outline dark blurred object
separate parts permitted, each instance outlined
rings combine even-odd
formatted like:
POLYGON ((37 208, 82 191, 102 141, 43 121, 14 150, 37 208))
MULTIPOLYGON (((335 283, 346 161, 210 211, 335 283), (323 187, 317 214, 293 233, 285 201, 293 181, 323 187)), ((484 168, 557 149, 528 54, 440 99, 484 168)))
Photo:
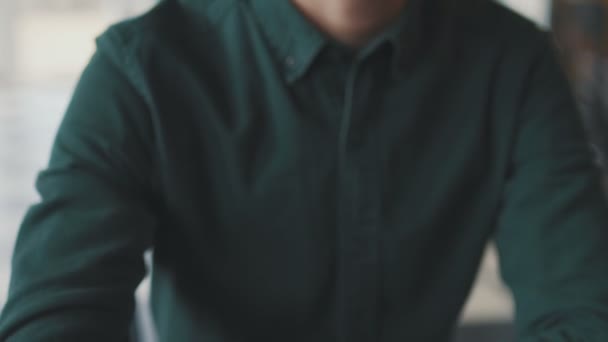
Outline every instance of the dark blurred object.
POLYGON ((460 327, 456 330, 453 342, 507 342, 516 341, 516 335, 514 326, 510 323, 482 323, 478 324, 468 324, 460 327))
MULTIPOLYGON (((503 323, 487 323, 467 324, 456 329, 452 342, 507 342, 516 341, 516 337, 515 328, 513 324, 507 322, 503 323)), ((131 330, 131 338, 129 342, 152 342, 156 341, 156 338, 147 338, 144 336, 154 336, 148 331, 152 327, 142 324, 142 320, 137 318, 140 314, 136 313, 134 323, 131 330)))
POLYGON ((608 0, 553 0, 552 25, 556 40, 560 49, 564 66, 571 80, 575 92, 580 104, 584 121, 599 163, 605 168, 608 166, 608 92, 606 80, 608 76, 608 0))

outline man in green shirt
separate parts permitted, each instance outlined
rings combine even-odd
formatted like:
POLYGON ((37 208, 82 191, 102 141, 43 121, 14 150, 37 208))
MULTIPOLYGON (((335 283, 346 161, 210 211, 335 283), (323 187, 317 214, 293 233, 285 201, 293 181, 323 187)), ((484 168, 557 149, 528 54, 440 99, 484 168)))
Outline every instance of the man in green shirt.
POLYGON ((608 342, 608 210, 573 101, 547 36, 529 22, 488 0, 169 0, 140 17, 115 25, 98 39, 98 49, 82 77, 58 133, 48 168, 36 182, 42 201, 27 212, 16 244, 10 293, 0 323, 0 341, 124 341, 133 313, 133 291, 145 274, 142 252, 154 247, 151 304, 161 341, 246 342, 252 341, 447 342, 475 276, 485 244, 493 238, 498 247, 503 277, 515 296, 519 340, 527 342, 608 342))

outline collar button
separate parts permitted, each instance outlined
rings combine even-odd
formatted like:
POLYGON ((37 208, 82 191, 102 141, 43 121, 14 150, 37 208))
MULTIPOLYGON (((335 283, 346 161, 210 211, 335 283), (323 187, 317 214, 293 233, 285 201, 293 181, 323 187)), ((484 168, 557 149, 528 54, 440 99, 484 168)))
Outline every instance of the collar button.
POLYGON ((285 62, 286 66, 290 67, 291 68, 295 66, 296 65, 296 61, 294 57, 293 56, 289 56, 285 58, 285 62))

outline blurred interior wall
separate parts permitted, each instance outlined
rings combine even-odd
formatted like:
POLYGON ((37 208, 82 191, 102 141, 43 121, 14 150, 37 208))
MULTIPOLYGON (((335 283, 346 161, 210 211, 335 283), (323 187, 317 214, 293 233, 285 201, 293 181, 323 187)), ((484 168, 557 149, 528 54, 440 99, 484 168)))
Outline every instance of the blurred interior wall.
POLYGON ((12 80, 15 67, 15 57, 14 53, 15 49, 15 16, 16 4, 15 0, 0 0, 0 84, 8 82, 12 80))
POLYGON ((512 8, 533 20, 542 27, 548 28, 550 23, 550 14, 551 0, 496 0, 512 8))

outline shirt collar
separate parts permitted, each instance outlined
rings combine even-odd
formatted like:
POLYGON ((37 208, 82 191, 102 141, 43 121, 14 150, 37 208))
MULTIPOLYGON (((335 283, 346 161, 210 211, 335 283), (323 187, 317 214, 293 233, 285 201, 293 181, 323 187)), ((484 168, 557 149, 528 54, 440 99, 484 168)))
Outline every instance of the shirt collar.
POLYGON ((262 29, 269 40, 272 47, 278 55, 278 57, 284 69, 288 80, 293 81, 302 76, 309 68, 322 49, 328 42, 326 37, 307 20, 291 2, 290 0, 249 0, 248 2, 262 29))
MULTIPOLYGON (((310 68, 322 49, 332 42, 326 35, 319 30, 288 0, 247 0, 250 6, 282 65, 288 82, 294 82, 304 75, 310 68)), ((412 32, 413 26, 419 18, 419 7, 420 0, 411 0, 402 16, 389 28, 356 54, 360 60, 368 56, 381 45, 388 43, 393 46, 392 64, 394 76, 402 75, 408 60, 406 53, 407 48, 417 36, 412 32)))

